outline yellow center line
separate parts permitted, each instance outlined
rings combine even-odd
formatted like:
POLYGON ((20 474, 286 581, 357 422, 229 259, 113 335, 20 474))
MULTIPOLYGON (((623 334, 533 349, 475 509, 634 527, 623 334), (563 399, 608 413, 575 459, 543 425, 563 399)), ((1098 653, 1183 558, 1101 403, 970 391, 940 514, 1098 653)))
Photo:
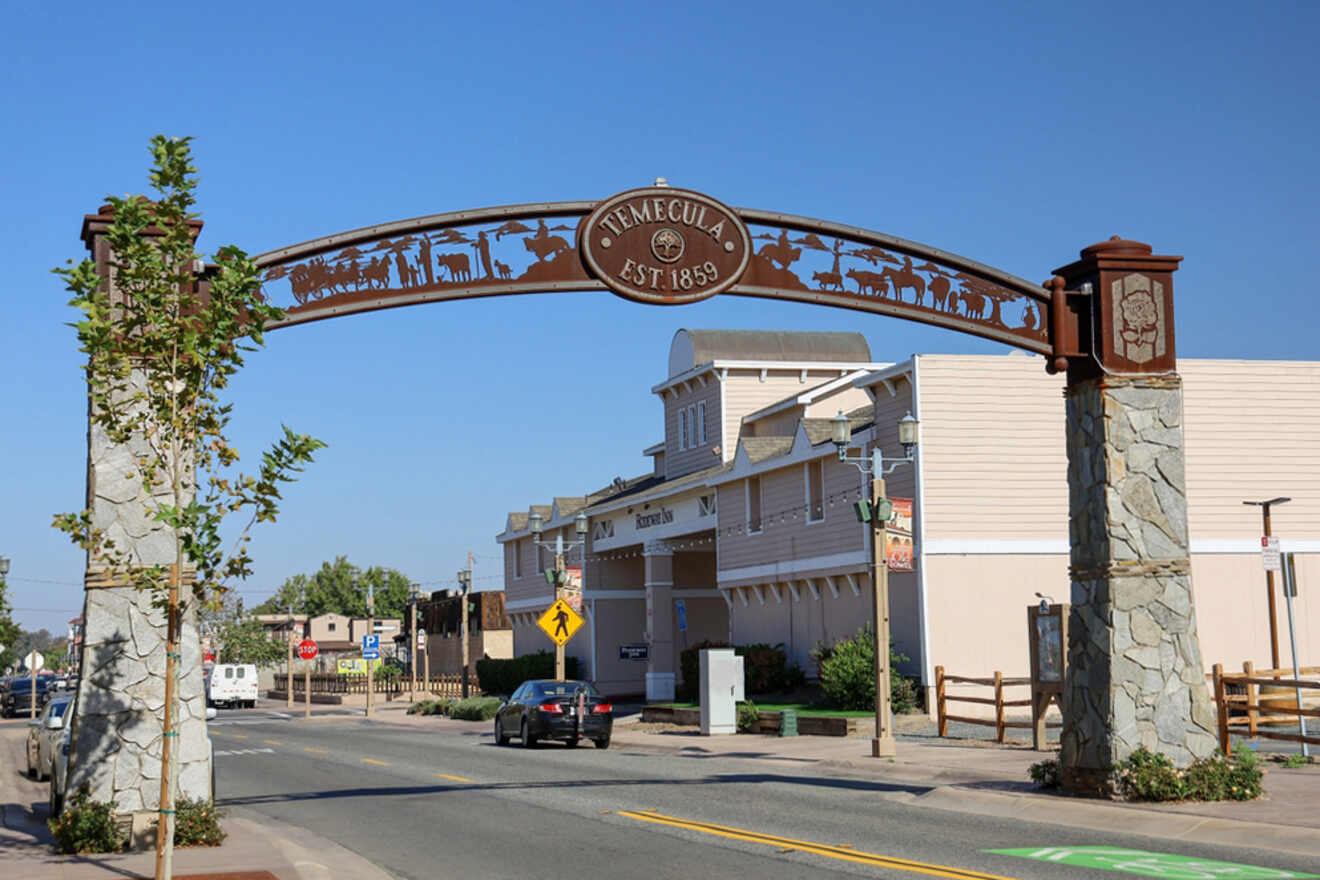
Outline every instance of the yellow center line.
POLYGON ((305 751, 317 754, 329 754, 328 751, 315 748, 311 747, 304 747, 304 751, 305 751))
POLYGON ((474 780, 460 776, 442 773, 433 774, 437 777, 459 782, 468 783, 474 782, 474 780))
POLYGON ((240 739, 246 739, 249 737, 244 734, 230 734, 232 737, 240 739))
POLYGON ((361 758, 362 762, 382 766, 390 766, 388 762, 380 761, 375 759, 369 758, 361 758))
POLYGON ((753 831, 667 816, 652 812, 638 812, 622 810, 616 814, 629 818, 693 831, 766 845, 820 855, 830 858, 960 880, 1013 880, 1003 876, 931 863, 927 863, 860 851, 853 848, 799 840, 753 831))
POLYGON ((272 739, 263 739, 263 743, 274 745, 279 745, 283 744, 280 741, 272 739))

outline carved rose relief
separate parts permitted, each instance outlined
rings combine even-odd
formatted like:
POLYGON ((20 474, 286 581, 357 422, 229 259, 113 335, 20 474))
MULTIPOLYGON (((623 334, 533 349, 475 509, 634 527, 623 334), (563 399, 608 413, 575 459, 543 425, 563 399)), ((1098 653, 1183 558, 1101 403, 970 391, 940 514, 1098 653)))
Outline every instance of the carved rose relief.
POLYGON ((1138 364, 1147 362, 1164 354, 1166 346, 1166 333, 1163 302, 1163 285, 1139 274, 1131 274, 1112 283, 1114 349, 1119 356, 1138 364))

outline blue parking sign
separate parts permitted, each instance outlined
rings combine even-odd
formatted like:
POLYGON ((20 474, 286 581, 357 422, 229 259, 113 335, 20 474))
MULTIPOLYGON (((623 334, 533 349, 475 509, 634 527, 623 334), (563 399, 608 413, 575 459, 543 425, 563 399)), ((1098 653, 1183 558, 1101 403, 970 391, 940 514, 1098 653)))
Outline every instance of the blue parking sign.
POLYGON ((375 660, 379 659, 379 634, 362 635, 362 649, 363 659, 368 660, 375 660))

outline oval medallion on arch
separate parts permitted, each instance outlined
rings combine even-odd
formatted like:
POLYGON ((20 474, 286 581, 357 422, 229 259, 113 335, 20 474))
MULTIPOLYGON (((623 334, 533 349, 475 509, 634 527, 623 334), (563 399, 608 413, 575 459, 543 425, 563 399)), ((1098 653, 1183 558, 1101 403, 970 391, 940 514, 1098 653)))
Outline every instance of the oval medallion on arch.
POLYGON ((601 202, 578 227, 578 243, 586 269, 620 296, 648 304, 682 304, 700 301, 732 287, 748 267, 751 251, 750 234, 737 214, 719 201, 697 192, 661 186, 626 191, 601 202))

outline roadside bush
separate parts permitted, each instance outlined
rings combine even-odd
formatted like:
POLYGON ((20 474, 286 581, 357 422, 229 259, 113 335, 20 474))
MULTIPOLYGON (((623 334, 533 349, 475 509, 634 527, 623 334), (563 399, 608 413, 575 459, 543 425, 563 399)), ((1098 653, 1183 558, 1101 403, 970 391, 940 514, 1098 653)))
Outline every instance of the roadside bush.
POLYGON ((745 701, 737 703, 737 728, 739 732, 756 732, 759 722, 759 711, 754 703, 750 701, 745 701))
POLYGON ((466 699, 455 701, 449 706, 449 717, 460 720, 484 721, 493 719, 498 708, 502 701, 499 697, 470 697, 466 699))
POLYGON ((1120 793, 1129 799, 1151 801, 1208 800, 1252 800, 1262 795, 1262 770, 1255 752, 1247 748, 1231 758, 1217 752, 1208 758, 1198 760, 1184 770, 1177 769, 1168 757, 1140 747, 1127 759, 1118 763, 1115 768, 1120 793))
POLYGON ((220 828, 219 821, 226 813, 217 810, 212 802, 204 800, 178 799, 175 804, 175 817, 174 842, 176 846, 220 846, 228 835, 220 828))
POLYGON ((48 820, 48 825, 55 839, 56 850, 64 854, 116 852, 122 850, 126 841, 118 834, 114 819, 116 802, 101 803, 91 800, 89 788, 83 787, 74 796, 61 814, 48 820))
MULTIPOLYGON (((846 710, 875 710, 875 636, 869 625, 859 630, 854 637, 839 640, 829 647, 820 646, 811 654, 818 664, 822 694, 827 705, 846 710)), ((910 658, 895 651, 891 642, 890 649, 890 697, 892 711, 897 714, 911 711, 917 707, 917 689, 912 681, 897 673, 896 666, 910 658)))
POLYGON ((1061 786, 1059 758, 1051 758, 1029 766, 1029 774, 1032 780, 1041 787, 1047 789, 1056 789, 1061 786))
POLYGON ((455 701, 450 698, 440 698, 436 699, 425 699, 412 703, 407 710, 407 714, 428 715, 448 715, 450 708, 455 701))
MULTIPOLYGON (((499 659, 483 658, 475 663, 479 687, 483 693, 494 695, 511 695, 523 681, 534 679, 552 679, 554 675, 554 653, 542 651, 534 654, 527 654, 511 659, 499 659)), ((565 674, 568 679, 579 679, 579 666, 577 658, 571 655, 565 657, 565 674)))
MULTIPOLYGON (((784 692, 805 684, 805 673, 797 664, 789 665, 783 643, 772 646, 766 643, 732 646, 735 654, 744 658, 746 677, 746 693, 760 695, 784 692)), ((700 651, 709 648, 731 648, 727 642, 711 641, 706 640, 694 645, 680 652, 680 669, 682 680, 676 688, 676 699, 685 702, 698 702, 700 686, 700 651)))

